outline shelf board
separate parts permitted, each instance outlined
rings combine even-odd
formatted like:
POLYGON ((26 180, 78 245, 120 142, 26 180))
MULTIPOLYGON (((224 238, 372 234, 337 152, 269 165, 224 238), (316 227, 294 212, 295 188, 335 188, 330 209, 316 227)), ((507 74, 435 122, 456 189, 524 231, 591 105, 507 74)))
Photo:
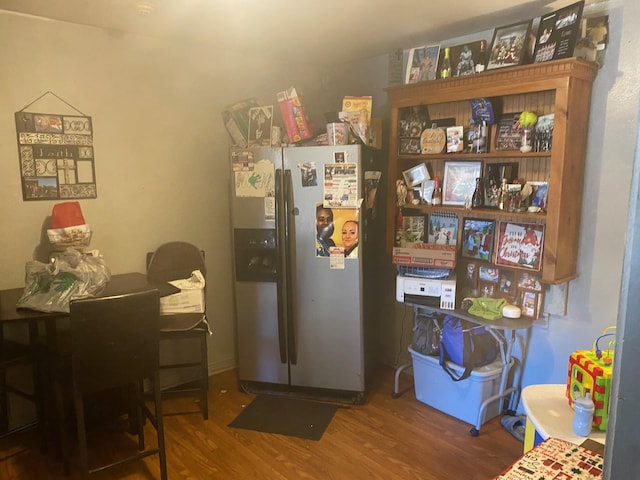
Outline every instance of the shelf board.
POLYGON ((495 152, 477 154, 471 153, 458 153, 426 154, 418 154, 414 155, 406 154, 398 154, 398 159, 401 161, 410 160, 419 160, 424 161, 428 159, 439 160, 489 159, 496 158, 543 158, 551 156, 551 151, 539 152, 522 153, 518 151, 493 151, 495 152))

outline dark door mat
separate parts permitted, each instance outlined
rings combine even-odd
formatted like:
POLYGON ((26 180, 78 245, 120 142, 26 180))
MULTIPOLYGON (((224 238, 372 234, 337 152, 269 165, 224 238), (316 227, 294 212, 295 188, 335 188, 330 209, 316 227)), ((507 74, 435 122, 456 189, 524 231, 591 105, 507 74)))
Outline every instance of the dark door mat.
POLYGON ((320 440, 337 409, 338 405, 287 397, 263 395, 258 395, 228 426, 236 428, 246 429, 269 433, 288 435, 310 440, 320 440))

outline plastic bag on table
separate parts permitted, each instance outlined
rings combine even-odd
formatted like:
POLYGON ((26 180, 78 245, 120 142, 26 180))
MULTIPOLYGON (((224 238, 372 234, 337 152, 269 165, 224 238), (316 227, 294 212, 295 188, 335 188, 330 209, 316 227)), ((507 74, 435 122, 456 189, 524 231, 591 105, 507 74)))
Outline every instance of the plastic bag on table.
POLYGON ((98 293, 106 284, 110 278, 110 273, 102 256, 98 254, 85 254, 71 248, 59 253, 48 264, 37 261, 30 261, 25 264, 25 289, 17 304, 17 308, 29 308, 35 310, 47 312, 69 312, 69 303, 71 299, 92 296, 98 293))

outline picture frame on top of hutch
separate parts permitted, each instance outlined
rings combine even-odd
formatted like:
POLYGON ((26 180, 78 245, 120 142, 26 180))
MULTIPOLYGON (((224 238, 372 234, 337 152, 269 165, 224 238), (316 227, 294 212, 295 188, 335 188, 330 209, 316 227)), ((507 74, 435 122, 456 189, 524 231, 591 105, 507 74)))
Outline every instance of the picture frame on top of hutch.
POLYGON ((531 30, 532 20, 530 20, 499 27, 495 29, 491 45, 487 66, 487 70, 513 66, 521 65, 525 59, 527 40, 531 30))
POLYGON ((431 80, 435 80, 437 70, 440 46, 440 44, 413 48, 409 50, 406 69, 405 84, 411 84, 423 81, 431 80))
POLYGON ((481 52, 484 43, 486 45, 485 40, 478 40, 450 47, 450 57, 452 68, 452 77, 468 75, 483 71, 485 68, 486 59, 482 58, 487 52, 481 52))
POLYGON ((573 56, 576 42, 580 34, 580 26, 582 13, 584 6, 584 0, 582 0, 541 17, 533 57, 533 62, 538 63, 556 59, 567 58, 573 56))

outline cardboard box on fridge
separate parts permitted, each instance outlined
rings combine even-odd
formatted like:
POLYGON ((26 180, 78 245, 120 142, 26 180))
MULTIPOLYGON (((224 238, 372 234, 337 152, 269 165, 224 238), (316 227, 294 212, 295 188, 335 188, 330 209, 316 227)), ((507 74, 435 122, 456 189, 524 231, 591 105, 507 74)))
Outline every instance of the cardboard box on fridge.
POLYGON ((404 265, 421 267, 453 269, 456 265, 456 246, 441 245, 421 243, 417 243, 409 247, 393 247, 393 263, 399 265, 404 265))
POLYGON ((180 289, 180 292, 160 298, 160 314, 195 313, 205 313, 205 296, 204 292, 205 282, 203 275, 199 270, 195 270, 190 278, 177 280, 168 283, 180 289))
POLYGON ((277 98, 285 129, 287 133, 290 142, 294 143, 309 139, 314 136, 314 128, 309 119, 302 103, 302 98, 293 86, 286 90, 277 93, 277 98))
POLYGON ((263 102, 257 98, 252 97, 234 103, 225 107, 222 113, 223 122, 235 145, 244 148, 248 146, 250 116, 249 113, 252 108, 264 107, 263 102))

